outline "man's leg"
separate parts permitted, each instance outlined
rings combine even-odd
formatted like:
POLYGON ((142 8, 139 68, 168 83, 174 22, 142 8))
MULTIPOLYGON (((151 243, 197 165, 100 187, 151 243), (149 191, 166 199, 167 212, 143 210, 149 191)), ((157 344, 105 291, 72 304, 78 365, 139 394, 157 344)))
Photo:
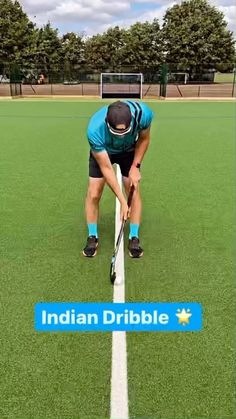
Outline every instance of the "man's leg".
MULTIPOLYGON (((142 256, 143 254, 143 250, 140 246, 139 241, 139 228, 141 220, 142 207, 142 203, 140 194, 140 190, 139 185, 138 187, 134 192, 131 206, 130 219, 129 247, 128 245, 130 256, 134 258, 138 258, 142 256)), ((130 182, 128 177, 123 177, 123 184, 127 195, 127 197, 130 189, 130 182)))
POLYGON ((88 187, 85 205, 86 217, 86 219, 88 224, 97 224, 99 213, 99 204, 102 194, 104 188, 105 182, 104 178, 94 178, 90 177, 88 187))
POLYGON ((83 251, 84 256, 91 257, 95 256, 97 251, 96 251, 98 244, 98 236, 97 227, 99 212, 99 204, 102 194, 104 188, 105 182, 104 178, 97 178, 89 177, 89 181, 86 199, 85 203, 85 207, 86 217, 88 229, 88 236, 87 243, 83 251))
MULTIPOLYGON (((130 223, 135 224, 140 224, 141 220, 142 204, 140 192, 140 188, 138 187, 134 192, 132 200, 130 216, 130 223)), ((127 197, 128 196, 130 188, 130 183, 129 178, 123 176, 122 178, 124 187, 126 192, 127 197)))

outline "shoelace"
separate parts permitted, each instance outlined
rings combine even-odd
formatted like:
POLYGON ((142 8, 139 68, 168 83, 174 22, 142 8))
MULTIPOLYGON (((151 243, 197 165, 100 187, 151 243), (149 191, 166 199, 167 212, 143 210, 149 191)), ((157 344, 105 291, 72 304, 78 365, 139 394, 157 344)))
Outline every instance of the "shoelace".
POLYGON ((91 248, 95 247, 96 243, 96 237, 89 237, 87 242, 87 246, 89 247, 93 247, 91 248))
POLYGON ((132 238, 131 240, 132 244, 132 248, 139 249, 140 245, 139 247, 139 239, 137 238, 132 238))

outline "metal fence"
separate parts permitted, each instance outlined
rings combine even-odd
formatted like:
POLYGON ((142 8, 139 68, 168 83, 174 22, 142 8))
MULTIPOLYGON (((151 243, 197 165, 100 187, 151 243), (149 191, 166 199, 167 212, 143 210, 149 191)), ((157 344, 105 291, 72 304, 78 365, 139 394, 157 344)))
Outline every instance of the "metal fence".
MULTIPOLYGON (((157 77, 147 78, 144 74, 143 93, 143 98, 158 98, 162 96, 169 98, 226 98, 235 97, 235 72, 225 74, 223 73, 214 73, 211 80, 196 80, 192 81, 187 77, 187 73, 169 73, 163 88, 163 83, 158 78, 160 79, 159 75, 154 75, 157 77)), ((49 81, 49 78, 45 77, 43 81, 37 80, 31 80, 23 79, 16 83, 11 83, 7 76, 0 76, 0 97, 22 96, 23 97, 48 97, 52 96, 85 97, 100 97, 100 90, 99 73, 93 74, 89 73, 79 80, 74 80, 70 81, 66 80, 57 83, 49 81), (20 88, 16 87, 20 84, 20 88)))

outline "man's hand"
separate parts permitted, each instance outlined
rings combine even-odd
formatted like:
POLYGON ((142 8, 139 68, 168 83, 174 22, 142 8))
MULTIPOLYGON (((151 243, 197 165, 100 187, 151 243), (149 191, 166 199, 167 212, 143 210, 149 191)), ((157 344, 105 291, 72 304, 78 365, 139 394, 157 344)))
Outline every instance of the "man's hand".
POLYGON ((120 217, 121 221, 125 220, 125 221, 129 218, 130 214, 130 207, 129 209, 126 201, 125 199, 120 205, 120 217))
POLYGON ((129 172, 129 177, 131 185, 133 185, 135 189, 137 188, 138 184, 141 179, 141 174, 139 169, 134 165, 132 165, 129 172))

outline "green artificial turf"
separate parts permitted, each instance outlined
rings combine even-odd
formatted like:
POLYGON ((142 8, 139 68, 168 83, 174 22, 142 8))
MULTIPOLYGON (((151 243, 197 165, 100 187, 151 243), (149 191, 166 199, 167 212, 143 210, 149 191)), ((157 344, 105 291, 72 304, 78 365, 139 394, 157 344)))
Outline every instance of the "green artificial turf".
MULTIPOLYGON (((90 260, 83 258, 81 254, 87 235, 84 213, 84 198, 86 193, 88 148, 86 137, 86 126, 89 118, 95 110, 101 107, 101 102, 7 101, 0 103, 0 219, 1 318, 0 329, 1 350, 0 355, 0 418, 53 419, 109 417, 111 358, 111 335, 107 333, 35 333, 34 328, 34 303, 60 301, 112 301, 112 288, 109 283, 109 265, 114 239, 114 199, 107 187, 102 201, 100 225, 100 248, 97 258, 90 260)), ((235 107, 233 103, 162 103, 149 102, 155 113, 152 129, 152 142, 142 167, 142 190, 144 207, 141 236, 145 254, 142 260, 132 260, 126 256, 126 301, 197 301, 203 304, 204 327, 202 332, 182 334, 164 333, 127 333, 130 417, 164 419, 235 419, 236 413, 233 396, 235 346, 234 341, 235 285, 234 281, 235 189, 234 169, 235 165, 234 125, 235 107)))
POLYGON ((152 145, 143 165, 143 190, 144 210, 141 234, 145 255, 142 262, 126 258, 126 281, 127 285, 126 300, 131 301, 179 301, 200 302, 203 306, 203 331, 199 333, 175 334, 138 333, 128 335, 129 395, 131 417, 151 417, 161 419, 229 418, 234 419, 236 415, 234 396, 235 340, 234 328, 235 322, 235 244, 235 183, 234 104, 210 103, 212 104, 194 103, 182 104, 174 103, 153 107, 156 111, 156 122, 153 127, 152 136, 152 145))
POLYGON ((1 139, 1 160, 0 164, 1 178, 0 190, 1 200, 1 329, 0 333, 1 339, 0 418, 53 418, 84 417, 89 414, 104 417, 109 415, 111 346, 111 334, 41 334, 34 332, 34 303, 42 301, 110 301, 112 297, 112 290, 109 283, 109 267, 107 263, 107 257, 113 244, 114 215, 114 206, 107 192, 102 200, 104 219, 99 229, 106 239, 101 241, 101 251, 98 259, 86 260, 81 254, 87 235, 84 217, 84 197, 86 193, 88 148, 85 131, 90 110, 80 104, 48 103, 0 103, 1 139))

